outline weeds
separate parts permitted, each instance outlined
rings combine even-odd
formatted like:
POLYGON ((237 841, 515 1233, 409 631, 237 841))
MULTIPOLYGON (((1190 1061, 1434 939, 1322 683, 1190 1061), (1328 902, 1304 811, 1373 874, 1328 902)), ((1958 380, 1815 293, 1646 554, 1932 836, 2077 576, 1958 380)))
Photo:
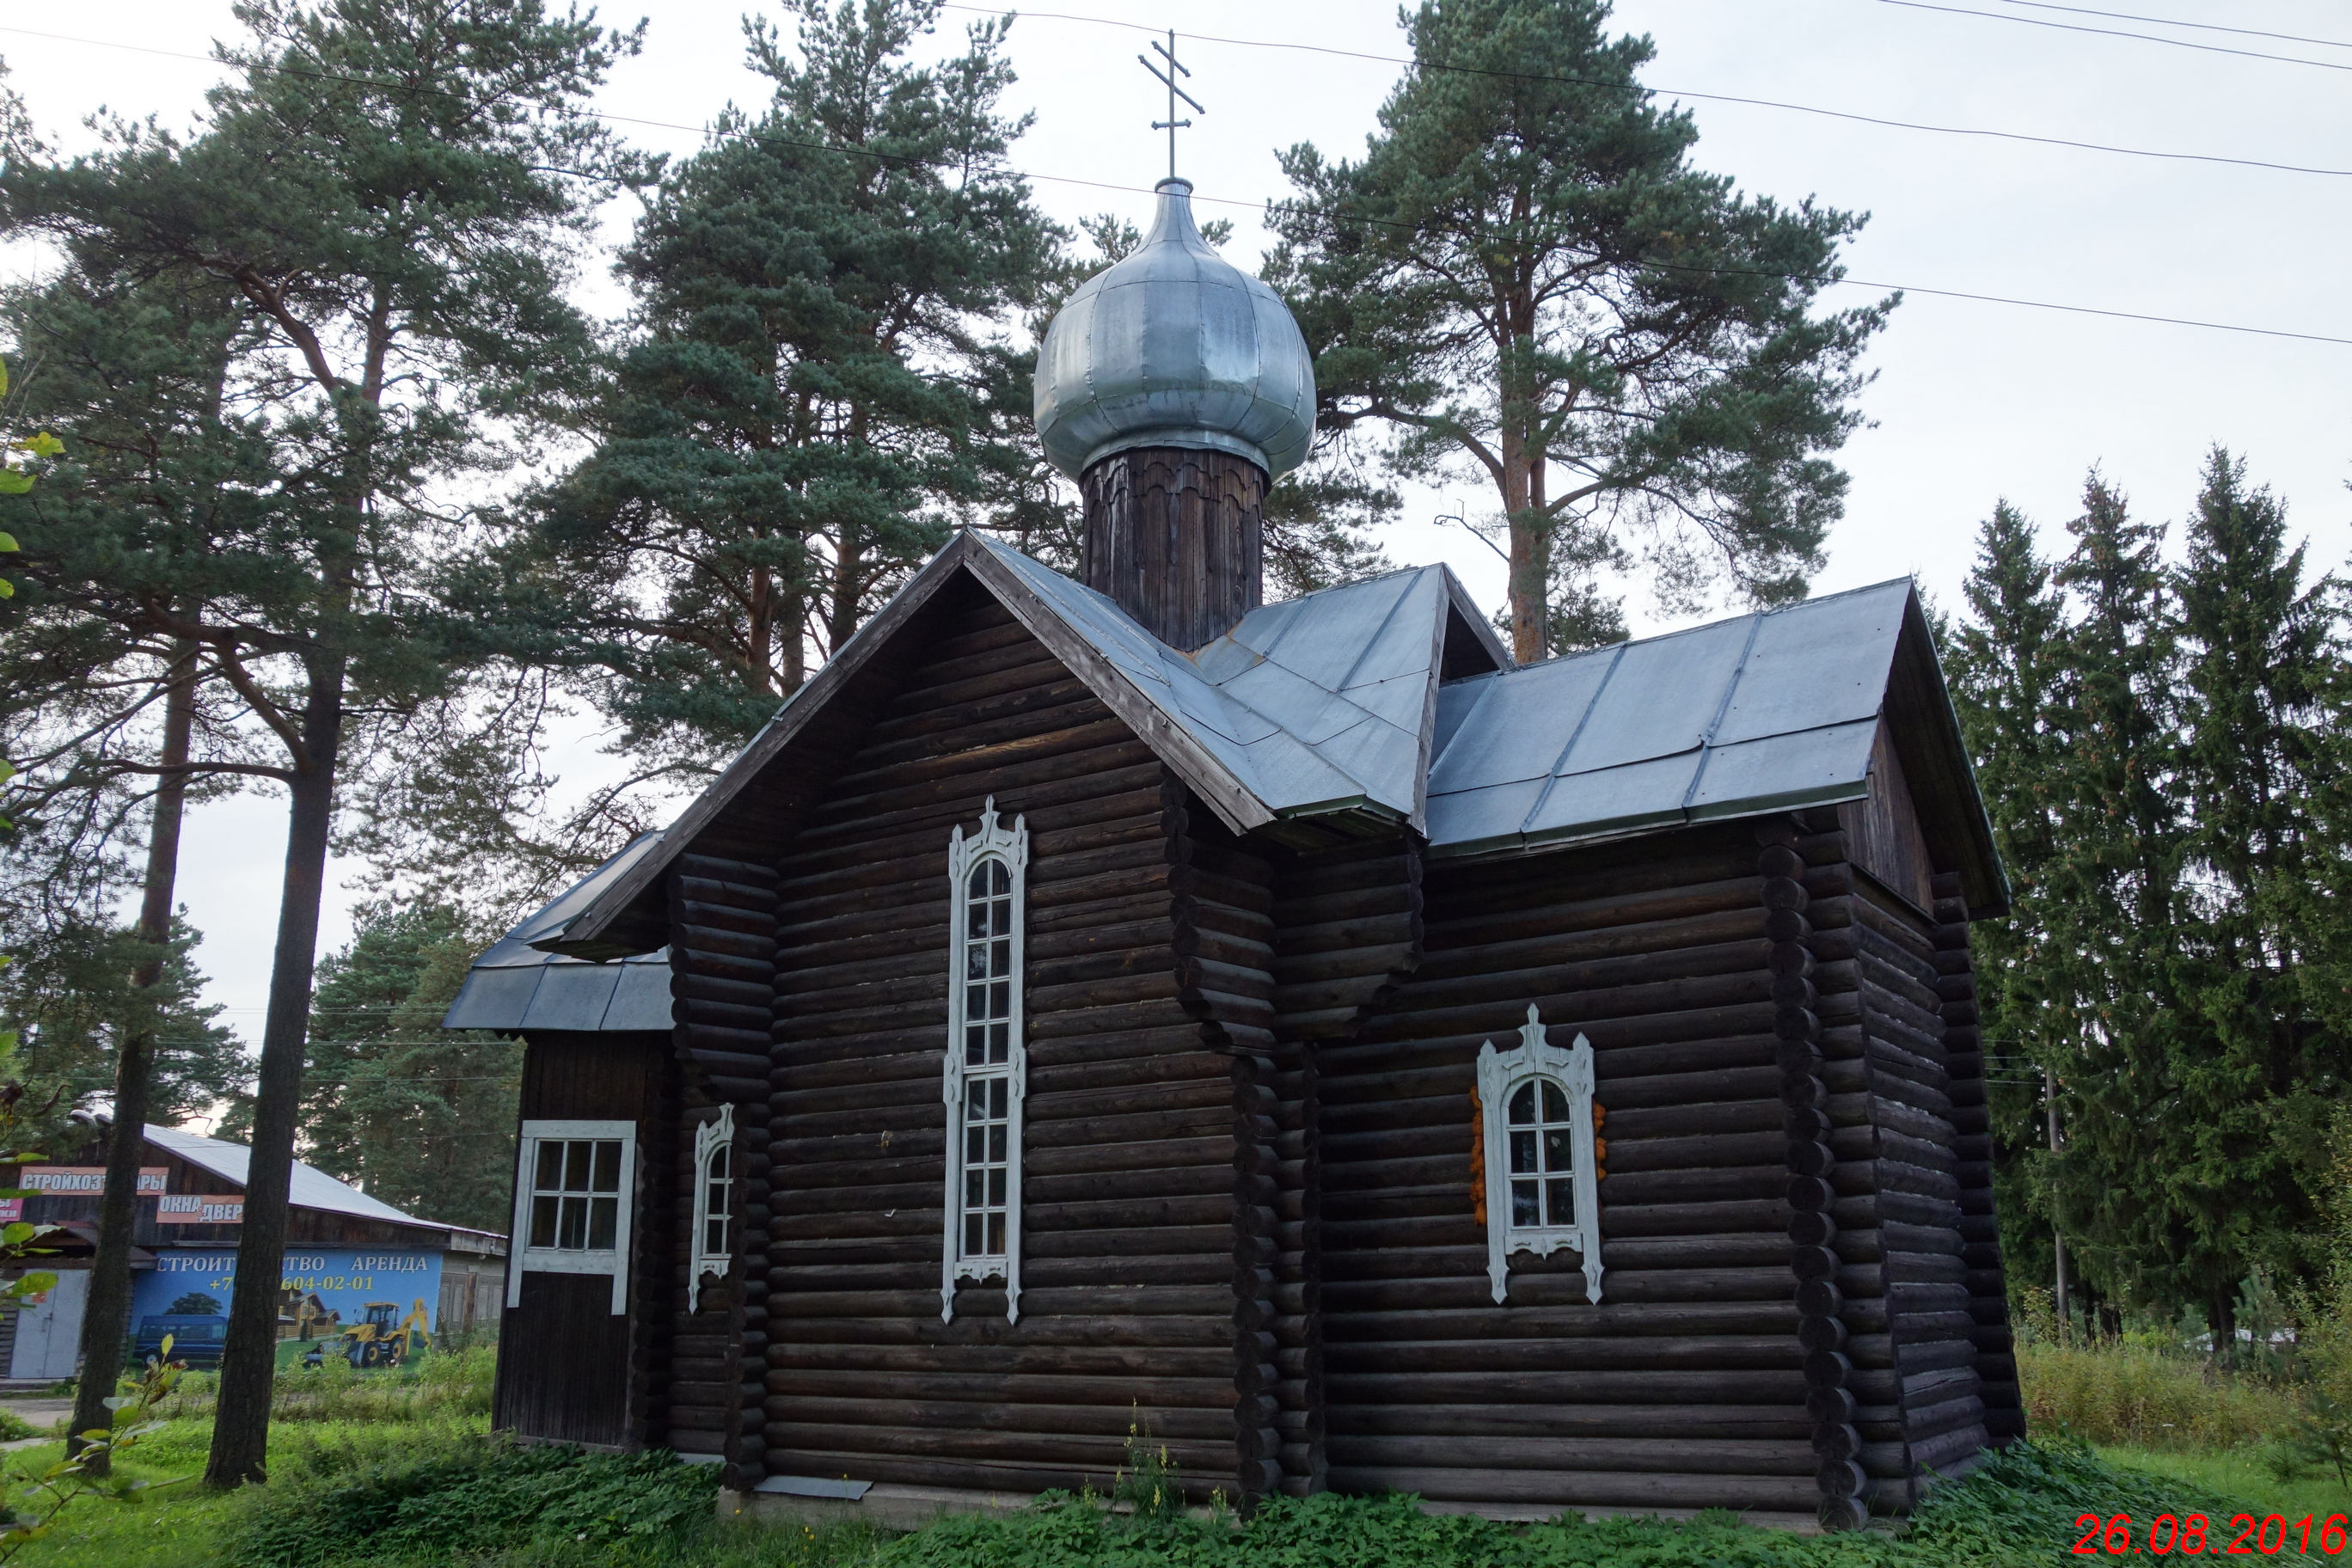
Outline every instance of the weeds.
POLYGON ((2064 1432, 2089 1441, 2163 1449, 2226 1448, 2261 1442, 2294 1428, 2303 1410, 2295 1393, 2282 1384, 2215 1368, 2203 1357, 2170 1352, 2131 1339, 2082 1343, 2021 1342, 2015 1351, 2031 1432, 2064 1432))
MULTIPOLYGON (((329 1356, 319 1368, 289 1367, 278 1372, 273 1382, 272 1420, 281 1422, 434 1422, 489 1414, 498 1352, 494 1342, 423 1354, 395 1369, 357 1373, 340 1356, 329 1356)), ((186 1373, 164 1415, 175 1418, 210 1417, 217 1400, 218 1373, 186 1373)))

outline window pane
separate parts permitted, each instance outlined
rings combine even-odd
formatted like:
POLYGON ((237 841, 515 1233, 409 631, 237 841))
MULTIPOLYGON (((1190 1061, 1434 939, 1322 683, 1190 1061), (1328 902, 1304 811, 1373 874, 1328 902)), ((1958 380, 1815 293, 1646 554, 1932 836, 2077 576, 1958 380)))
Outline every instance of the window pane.
POLYGON ((1011 967, 1011 955, 1009 939, 998 938, 989 944, 990 974, 993 977, 1009 977, 1011 967))
POLYGON ((1509 1133, 1510 1159, 1509 1171, 1514 1173, 1535 1173, 1538 1169, 1537 1159, 1537 1133, 1531 1130, 1514 1130, 1509 1133))
POLYGON ((983 900, 989 896, 989 874, 992 862, 984 862, 973 868, 967 879, 967 891, 970 898, 975 901, 983 900))
POLYGON ((728 1250, 726 1240, 726 1223, 724 1217, 713 1215, 706 1223, 703 1248, 706 1255, 723 1256, 728 1250))
POLYGON ((1521 1227, 1535 1227, 1541 1225, 1537 1182, 1512 1182, 1511 1186, 1512 1211, 1511 1225, 1521 1227))
POLYGON ((984 1127, 974 1123, 968 1128, 965 1153, 964 1157, 968 1164, 976 1164, 984 1163, 987 1157, 988 1131, 984 1127))
POLYGON ((707 1186, 705 1200, 706 1214, 715 1216, 722 1216, 728 1212, 729 1205, 728 1183, 713 1182, 707 1186))
POLYGON ((983 1065, 985 1059, 987 1029, 985 1025, 971 1025, 967 1026, 966 1035, 967 1066, 983 1065))
POLYGON ((967 1257, 982 1255, 985 1239, 985 1217, 976 1214, 968 1216, 965 1222, 964 1251, 967 1257))
POLYGON ((1545 1171, 1549 1173, 1567 1172, 1574 1169, 1570 1131, 1568 1127, 1547 1127, 1543 1133, 1545 1171))
POLYGON ((556 1243, 558 1199, 551 1195, 541 1195, 533 1199, 530 1241, 529 1245, 534 1247, 552 1247, 556 1243))
POLYGON ((1535 1091, 1533 1083, 1521 1086, 1509 1099, 1508 1120, 1513 1124, 1531 1124, 1535 1120, 1535 1091))
POLYGON ((985 938, 989 931, 989 906, 982 902, 973 901, 967 905, 965 927, 967 937, 974 941, 985 938))
POLYGON ((1548 1224, 1554 1226, 1566 1226, 1575 1224, 1572 1183, 1565 1180, 1553 1180, 1547 1183, 1548 1224))
POLYGON ((594 1144, 595 1155, 595 1172, 593 1191, 607 1193, 617 1192, 620 1184, 621 1152, 622 1146, 618 1141, 600 1141, 594 1144))
POLYGON ((987 1173, 984 1168, 975 1168, 966 1172, 965 1203, 968 1207, 976 1208, 982 1206, 985 1202, 986 1178, 987 1173))
POLYGON ((1009 1079, 998 1078, 991 1080, 989 1086, 990 1112, 992 1117, 1001 1120, 1007 1116, 1009 1099, 1009 1079))
POLYGON ((989 1012, 987 1016, 992 1018, 1006 1018, 1010 1016, 1010 1004, 1009 981, 997 981, 989 986, 989 1012))
POLYGON ((722 1183, 728 1178, 731 1150, 730 1145, 722 1142, 711 1150, 708 1173, 713 1181, 722 1183))
POLYGON ((1542 1085, 1544 1107, 1544 1120, 1548 1122, 1567 1121, 1570 1118, 1569 1103, 1563 1092, 1556 1083, 1545 1079, 1542 1085))
POLYGON ((966 1018, 971 1019, 984 1019, 989 1017, 987 986, 978 984, 967 984, 965 1004, 966 1018))
POLYGON ((1003 1065, 1009 1061, 1009 1024, 998 1023, 988 1026, 989 1047, 988 1053, 989 1060, 992 1065, 1003 1065))
POLYGON ((997 1124, 989 1130, 987 1157, 992 1162, 1003 1163, 1007 1157, 1008 1127, 997 1124))
POLYGON ((988 1245, 987 1251, 990 1256, 1003 1256, 1006 1249, 1006 1219, 1003 1213, 992 1213, 987 1219, 988 1245))
POLYGON ((1011 889, 1011 878, 1006 865, 1002 860, 991 860, 988 864, 990 878, 990 890, 992 895, 1002 897, 1009 894, 1011 889))
POLYGON ((1001 1206, 1007 1202, 1007 1172, 1003 1166, 991 1168, 988 1173, 988 1204, 993 1206, 1001 1206))
POLYGON ((971 980, 983 980, 989 977, 989 956, 987 944, 973 942, 966 947, 967 964, 966 977, 971 980))
POLYGON ((533 1185, 543 1192, 561 1189, 565 1144, 560 1140, 540 1140, 538 1146, 537 1171, 533 1185))
POLYGON ((616 1246, 617 1216, 617 1199, 610 1197, 597 1197, 590 1200, 590 1216, 588 1247, 594 1250, 611 1250, 616 1246))
POLYGON ((582 1191, 587 1189, 591 1157, 591 1144, 584 1141, 572 1141, 565 1143, 566 1156, 562 1188, 571 1191, 582 1191))
POLYGON ((562 1248, 577 1250, 584 1247, 586 1236, 586 1198, 572 1196, 562 1199, 556 1246, 562 1248))
POLYGON ((1013 905, 1008 898, 992 904, 992 933, 1001 937, 1009 935, 1012 929, 1013 905))

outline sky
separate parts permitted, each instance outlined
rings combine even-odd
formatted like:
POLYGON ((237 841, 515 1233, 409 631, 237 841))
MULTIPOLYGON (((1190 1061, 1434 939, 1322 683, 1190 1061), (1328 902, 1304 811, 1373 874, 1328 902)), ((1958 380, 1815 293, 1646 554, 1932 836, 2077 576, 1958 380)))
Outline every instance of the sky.
MULTIPOLYGON (((1657 45, 1643 80, 1690 109, 1702 133, 1693 158, 1752 194, 1868 212, 1838 305, 1912 289, 1870 353, 1865 428, 1843 450, 1853 486, 1816 590, 1833 591, 1913 573, 1942 605, 1956 607, 1979 524, 2002 498, 2022 509, 2056 551, 2093 467, 2150 519, 2182 517, 2210 446, 2226 444, 2284 499, 2318 570, 2342 569, 2352 553, 2352 442, 2346 430, 2352 342, 2323 342, 1940 297, 1939 290, 2352 340, 2343 287, 2352 225, 2352 0, 2087 0, 2074 7, 2003 0, 1618 0, 1616 25, 1657 45), (2304 174, 1891 127, 1720 99, 1766 100, 1851 116, 2341 171, 2304 174)), ((1263 202, 1286 193, 1275 153, 1298 142, 1352 155, 1372 130, 1405 45, 1389 0, 1063 0, 1013 25, 1013 104, 1036 115, 1015 155, 1048 213, 1066 222, 1106 210, 1147 224, 1151 184, 1167 167, 1162 97, 1133 57, 1173 23, 1202 113, 1178 148, 1202 217, 1233 217, 1232 258, 1254 266, 1263 202)), ((203 57, 237 28, 226 0, 97 0, 16 14, 40 28, 0 26, 0 49, 41 129, 68 149, 89 142, 80 121, 100 109, 184 126, 218 71, 203 57)), ((284 833, 282 801, 250 795, 202 808, 188 831, 180 885, 225 1021, 258 1038, 284 833)), ((742 59, 742 0, 667 0, 651 17, 642 55, 618 68, 597 104, 639 146, 687 155, 721 104, 765 98, 742 59)), ((1415 491, 1385 548, 1401 564, 1444 559, 1484 603, 1502 600, 1501 563, 1483 542, 1431 519, 1489 504, 1470 483, 1415 491)), ((322 952, 349 940, 352 867, 331 889, 322 952)), ((616 312, 625 300, 595 262, 581 290, 592 308, 616 312)), ((1637 633, 1673 627, 1636 586, 1626 609, 1637 633)), ((575 784, 613 763, 575 744, 567 763, 575 784)), ((947 10, 943 35, 992 11, 947 10)), ((40 265, 22 249, 0 252, 0 269, 40 265)), ((625 236, 630 212, 613 208, 607 237, 625 236)), ((638 8, 606 5, 607 20, 635 21, 638 8)))

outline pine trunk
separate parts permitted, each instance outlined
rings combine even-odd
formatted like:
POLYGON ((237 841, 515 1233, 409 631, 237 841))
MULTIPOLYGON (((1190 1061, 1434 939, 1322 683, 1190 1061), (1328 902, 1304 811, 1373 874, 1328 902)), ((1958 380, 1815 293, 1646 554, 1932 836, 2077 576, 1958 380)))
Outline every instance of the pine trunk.
POLYGON ((267 1449, 276 1356, 278 1291, 286 1237, 292 1153, 299 1113, 320 914, 332 816, 342 717, 345 658, 327 652, 314 661, 302 735, 310 765, 294 775, 278 939, 259 1067, 254 1133, 245 1195, 245 1216, 228 1322, 213 1441, 205 1480, 220 1489, 267 1479, 267 1449))
MULTIPOLYGON (((147 952, 133 976, 142 1012, 125 1033, 118 1059, 112 1130, 79 1349, 79 1376, 68 1443, 69 1458, 86 1447, 79 1434, 110 1429, 112 1414, 104 1402, 114 1394, 128 1324, 131 1287, 130 1261, 136 1215, 137 1174, 141 1163, 157 1030, 152 992, 163 977, 170 941, 178 853, 186 790, 185 773, 162 773, 154 803, 138 935, 147 952)), ((189 756, 194 701, 194 649, 184 643, 176 652, 168 683, 159 765, 167 770, 184 767, 189 756)), ((101 1451, 84 1460, 86 1473, 103 1476, 111 1466, 101 1451)))

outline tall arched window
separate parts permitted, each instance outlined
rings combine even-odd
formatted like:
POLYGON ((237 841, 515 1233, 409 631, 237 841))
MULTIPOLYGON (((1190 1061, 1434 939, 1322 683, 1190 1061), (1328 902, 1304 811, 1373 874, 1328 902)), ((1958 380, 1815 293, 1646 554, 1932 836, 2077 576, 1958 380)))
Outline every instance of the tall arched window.
POLYGON ((731 1103, 722 1104, 718 1118, 697 1127, 693 1223, 695 1258, 689 1279, 689 1312, 698 1311, 703 1278, 713 1275, 723 1280, 732 1268, 731 1202, 732 1171, 731 1148, 734 1131, 731 1103))
POLYGON ((1591 1046, 1580 1033, 1568 1049, 1551 1046, 1532 1004, 1517 1047, 1499 1053, 1490 1040, 1482 1046, 1477 1063, 1491 1290, 1496 1302, 1507 1300, 1508 1257, 1524 1251, 1543 1257, 1566 1247, 1580 1253, 1590 1301, 1601 1300, 1602 1274, 1593 1097, 1594 1066, 1591 1046))
POLYGON ((941 1293, 943 1320, 952 1321, 957 1280, 1002 1279, 1006 1291, 1008 1320, 1018 1321, 1022 1113, 1025 1079, 1023 1005, 1023 938, 1027 847, 1025 819, 1016 817, 1009 828, 1000 825, 992 796, 971 837, 959 825, 950 837, 951 936, 949 1037, 943 1089, 947 1110, 946 1214, 941 1293))

